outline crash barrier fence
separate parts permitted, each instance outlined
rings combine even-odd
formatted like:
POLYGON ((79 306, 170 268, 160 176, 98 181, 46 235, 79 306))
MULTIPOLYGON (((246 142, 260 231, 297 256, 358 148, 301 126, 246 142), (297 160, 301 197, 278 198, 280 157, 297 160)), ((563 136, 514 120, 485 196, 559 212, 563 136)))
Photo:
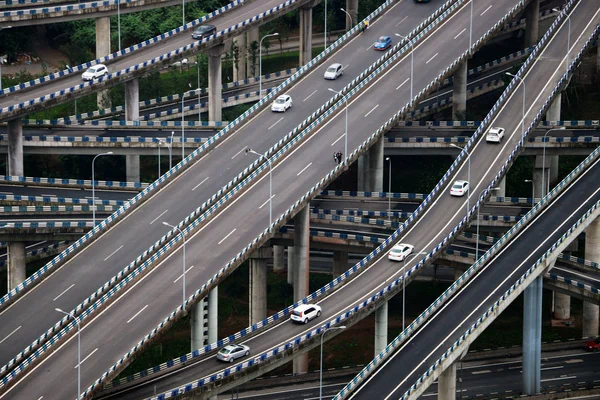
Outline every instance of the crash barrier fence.
MULTIPOLYGON (((90 180, 79 179, 57 178, 33 177, 20 176, 0 175, 0 184, 39 185, 50 185, 71 186, 79 188, 84 187, 92 187, 92 181, 90 180)), ((149 183, 133 182, 114 181, 94 180, 94 187, 98 189, 143 189, 148 187, 149 183)), ((24 198, 28 196, 20 196, 24 198)))
MULTIPOLYGON (((25 254, 25 258, 26 256, 25 262, 28 262, 34 259, 48 255, 54 253, 59 249, 69 244, 69 241, 60 241, 43 247, 28 251, 25 254)), ((0 260, 0 271, 5 271, 7 264, 7 260, 0 260)))

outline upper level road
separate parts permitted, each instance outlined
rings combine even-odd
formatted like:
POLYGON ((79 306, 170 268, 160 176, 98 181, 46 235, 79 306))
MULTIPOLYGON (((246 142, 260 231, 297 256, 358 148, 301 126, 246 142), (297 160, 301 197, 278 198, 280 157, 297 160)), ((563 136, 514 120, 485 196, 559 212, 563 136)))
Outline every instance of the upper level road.
MULTIPOLYGON (((407 34, 434 10, 433 6, 417 4, 411 1, 401 0, 390 9, 384 16, 373 23, 368 32, 355 38, 346 46, 333 55, 330 62, 342 62, 346 67, 346 72, 341 79, 323 84, 323 74, 329 63, 324 64, 308 75, 288 92, 295 99, 294 106, 284 114, 276 114, 266 109, 256 115, 218 146, 198 159, 193 165, 140 206, 132 211, 121 221, 94 241, 63 266, 0 314, 0 364, 4 365, 21 349, 25 348, 62 317, 53 311, 56 307, 66 310, 71 310, 158 240, 166 233, 161 221, 169 221, 172 225, 181 221, 226 184, 254 160, 244 155, 244 149, 250 146, 257 151, 264 152, 314 111, 317 106, 327 101, 332 95, 327 86, 339 90, 379 57, 380 53, 373 51, 370 47, 377 36, 391 32, 407 34), (37 318, 30 318, 31 309, 37 309, 37 318), (19 335, 11 334, 16 328, 19 335), (67 288, 71 288, 59 297, 67 288)), ((197 288, 213 274, 212 270, 189 287, 197 288)), ((221 260, 219 267, 232 258, 228 255, 221 260)), ((329 153, 325 160, 332 161, 329 153)), ((173 309, 172 303, 167 309, 173 309)))
MULTIPOLYGON (((181 303, 181 281, 182 250, 178 248, 120 296, 98 315, 88 321, 83 331, 87 339, 82 342, 82 355, 89 357, 81 369, 84 388, 105 371, 166 316, 181 303)), ((206 224, 186 240, 186 293, 190 293, 207 281, 268 225, 268 176, 263 176, 238 197, 225 206, 206 224)), ((290 152, 273 169, 273 216, 280 215, 333 168, 332 149, 344 148, 340 141, 345 125, 344 112, 336 115, 290 152)), ((348 136, 349 148, 355 148, 372 134, 373 130, 397 111, 400 104, 407 104, 410 96, 410 85, 402 85, 410 76, 410 56, 406 53, 403 58, 384 72, 369 86, 350 102, 349 125, 352 129, 348 136)), ((415 47, 414 59, 418 69, 415 79, 415 88, 424 87, 450 63, 467 50, 468 35, 461 34, 468 25, 470 6, 466 4, 415 47)), ((76 341, 69 339, 2 396, 14 399, 29 399, 44 396, 44 400, 65 398, 76 392, 76 381, 71 371, 77 352, 76 341)), ((443 196, 446 202, 441 208, 442 214, 426 219, 433 222, 419 233, 427 236, 447 234, 459 219, 466 200, 443 196)), ((474 35, 479 38, 520 2, 500 0, 491 8, 486 4, 475 5, 475 12, 481 16, 474 21, 474 35)), ((356 54, 372 55, 372 39, 381 34, 376 25, 387 22, 399 5, 412 3, 399 3, 365 33, 356 38, 353 57, 356 62, 356 54)), ((255 146, 251 140, 236 133, 232 139, 241 140, 238 146, 231 146, 234 157, 220 155, 220 160, 236 160, 249 144, 259 152, 267 151, 266 144, 255 146)), ((488 165, 492 153, 499 164, 509 150, 507 140, 503 146, 483 146, 487 153, 481 161, 488 165)), ((312 97, 329 92, 322 85, 322 70, 316 72, 318 79, 305 95, 314 104, 320 104, 312 97)), ((182 175, 195 181, 182 183, 191 189, 205 178, 208 171, 194 168, 196 174, 182 175)), ((148 228, 148 220, 156 219, 168 206, 159 202, 143 223, 148 228)), ((271 346, 287 334, 283 332, 276 338, 264 334, 264 343, 253 351, 259 352, 262 346, 271 346)), ((355 292, 364 295, 373 291, 372 283, 366 277, 355 292)), ((104 250, 109 254, 130 241, 122 236, 104 250)), ((203 373, 217 370, 223 367, 212 359, 203 364, 203 373)), ((273 135, 267 123, 258 128, 259 137, 273 135)), ((402 17, 391 20, 386 32, 394 32, 402 17)), ((378 285, 383 275, 377 266, 371 269, 378 285)), ((337 296, 337 303, 346 308, 349 300, 337 296)), ((165 200, 176 195, 173 191, 161 191, 157 197, 166 192, 165 200)), ((179 195, 177 207, 184 206, 183 195, 179 195)), ((397 264, 386 270, 397 275, 397 264)), ((203 157, 208 160, 222 145, 203 157)), ((275 123, 281 123, 287 118, 277 115, 275 123)), ((294 332, 301 328, 283 324, 294 332)), ((440 240, 436 237, 431 240, 432 247, 440 240)), ((171 217, 164 215, 159 220, 169 221, 171 217)), ((74 279, 69 278, 63 284, 70 285, 74 279)), ((223 173, 223 163, 215 163, 223 173)), ((510 120, 513 126, 519 121, 510 120)), ((302 101, 302 96, 292 96, 302 101)))

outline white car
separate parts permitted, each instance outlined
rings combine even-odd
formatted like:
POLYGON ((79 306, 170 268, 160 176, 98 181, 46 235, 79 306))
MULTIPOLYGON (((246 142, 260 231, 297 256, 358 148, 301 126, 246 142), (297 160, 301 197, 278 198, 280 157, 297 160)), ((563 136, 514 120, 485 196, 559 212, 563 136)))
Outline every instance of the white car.
POLYGON ((306 324, 311 320, 320 316, 322 311, 321 307, 317 305, 311 304, 304 304, 297 307, 292 311, 291 316, 291 320, 297 322, 306 324))
POLYGON ((450 193, 453 196, 462 196, 468 192, 469 185, 468 181, 461 180, 456 180, 451 188, 450 193))
POLYGON ((392 261, 404 261, 408 255, 412 253, 414 246, 409 244, 399 243, 395 245, 391 249, 388 254, 388 259, 392 261))
POLYGON ((89 81, 103 76, 107 76, 109 73, 107 67, 103 64, 98 64, 96 65, 91 67, 82 74, 82 79, 85 81, 89 81))
POLYGON ((324 78, 330 80, 334 80, 343 75, 343 68, 342 64, 338 63, 335 63, 330 66, 327 69, 324 74, 324 78))
POLYGON ((288 109, 292 107, 292 100, 291 96, 287 95, 281 95, 272 103, 271 110, 274 112, 284 112, 288 109))
POLYGON ((505 129, 501 127, 493 127, 487 132, 486 137, 486 142, 491 142, 500 143, 502 140, 504 136, 505 129))
POLYGON ((235 344, 233 345, 228 345, 222 348, 217 354, 217 359, 223 361, 232 363, 235 359, 249 355, 250 349, 248 346, 241 344, 235 344))

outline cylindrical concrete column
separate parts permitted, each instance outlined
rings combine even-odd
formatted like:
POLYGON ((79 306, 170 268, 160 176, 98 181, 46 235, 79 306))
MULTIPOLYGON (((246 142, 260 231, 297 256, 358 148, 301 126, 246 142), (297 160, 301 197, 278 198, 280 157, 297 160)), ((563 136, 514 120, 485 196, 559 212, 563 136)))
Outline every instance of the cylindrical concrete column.
POLYGON ((246 55, 247 51, 246 46, 246 34, 244 33, 235 38, 234 42, 237 48, 237 58, 234 58, 234 72, 233 70, 234 77, 234 81, 240 81, 246 79, 246 55))
POLYGON ((357 16, 358 4, 358 0, 346 0, 346 10, 350 15, 352 20, 346 16, 346 31, 351 30, 352 26, 358 23, 357 16))
POLYGON ((294 265, 295 267, 294 258, 294 252, 295 254, 294 246, 288 246, 287 249, 287 283, 291 285, 293 284, 294 278, 294 265))
POLYGON ((452 116, 453 120, 465 120, 466 118, 467 83, 467 74, 468 70, 467 65, 467 61, 464 61, 459 64, 458 68, 453 75, 453 101, 452 116))
POLYGON ((273 245, 273 271, 276 273, 281 273, 285 272, 284 259, 284 247, 280 245, 273 245))
POLYGON ((215 343, 218 339, 218 287, 214 287, 210 292, 208 296, 208 343, 215 343))
POLYGON ((125 85, 125 103, 126 113, 125 117, 127 121, 139 121, 139 78, 134 79, 126 82, 125 85))
MULTIPOLYGON (((585 259, 598 263, 600 263, 600 218, 598 218, 588 226, 585 232, 585 259)), ((599 332, 599 306, 588 302, 584 301, 583 308, 583 336, 586 337, 598 336, 599 332)))
POLYGON ((384 136, 381 136, 373 145, 369 150, 370 154, 369 159, 369 175, 368 185, 369 191, 374 192, 383 192, 383 175, 384 153, 384 136))
POLYGON ((559 92, 554 99, 546 112, 546 121, 557 121, 561 120, 561 106, 562 94, 563 93, 559 92))
POLYGON ((337 277, 344 273, 348 268, 348 251, 334 251, 333 264, 333 278, 337 277))
POLYGON ((208 114, 209 121, 213 121, 217 122, 222 120, 222 68, 221 57, 224 46, 220 45, 212 48, 207 51, 208 55, 208 73, 209 77, 208 92, 208 106, 209 116, 208 114))
POLYGON ((554 292, 554 318, 561 320, 565 320, 570 318, 570 303, 571 297, 568 295, 556 292, 554 292))
MULTIPOLYGON (((309 266, 310 236, 309 232, 310 224, 310 204, 308 204, 294 216, 294 279, 293 283, 294 295, 294 302, 306 297, 309 293, 309 266)), ((306 373, 308 370, 308 354, 306 353, 295 358, 293 362, 293 374, 306 373)))
POLYGON ((450 367, 443 371, 438 380, 438 400, 455 400, 456 396, 456 361, 450 367))
POLYGON ((8 122, 8 171, 10 176, 24 176, 23 155, 23 146, 22 123, 21 119, 13 120, 8 122))
POLYGON ((247 50, 248 48, 247 57, 247 76, 259 76, 259 48, 260 42, 259 27, 252 29, 247 32, 247 50), (256 51, 252 51, 253 47, 256 51))
POLYGON ((369 160, 370 152, 366 152, 358 158, 358 163, 357 190, 360 191, 368 191, 369 164, 370 166, 369 160))
MULTIPOLYGON (((110 25, 110 17, 101 17, 96 19, 96 58, 100 58, 111 54, 110 25)), ((108 89, 97 92, 97 102, 98 108, 110 108, 110 101, 109 90, 108 89)))
POLYGON ((140 155, 126 155, 126 178, 128 182, 140 182, 140 155))
POLYGON ((375 356, 377 356, 380 352, 384 350, 388 343, 388 302, 386 302, 378 308, 375 312, 375 343, 374 348, 375 356))
POLYGON ((267 248, 260 248, 251 255, 249 260, 250 264, 249 275, 250 273, 250 289, 249 294, 250 314, 249 312, 250 325, 259 322, 266 318, 267 314, 267 259, 271 257, 270 250, 267 258, 267 248))
POLYGON ((191 314, 191 351, 193 351, 201 348, 207 344, 207 329, 206 322, 207 313, 205 301, 201 299, 201 301, 192 307, 191 314))
POLYGON ((559 157, 558 155, 554 156, 550 156, 550 158, 547 154, 546 157, 550 159, 549 174, 549 179, 550 177, 549 184, 550 190, 555 186, 558 184, 558 179, 559 161, 559 157))
POLYGON ((540 377, 541 343, 542 285, 542 277, 538 277, 525 289, 524 294, 523 336, 523 365, 522 369, 523 389, 523 393, 530 395, 540 392, 540 386, 541 382, 540 377))
POLYGON ((26 279, 25 249, 25 242, 9 242, 7 247, 8 249, 8 291, 12 290, 26 279))
POLYGON ((538 41, 539 29, 539 18, 540 0, 531 0, 527 7, 526 14, 525 43, 525 47, 531 47, 535 45, 538 41))
POLYGON ((299 65, 302 66, 309 62, 312 58, 312 8, 310 3, 309 5, 301 7, 299 10, 300 16, 300 32, 299 55, 299 65))
POLYGON ((550 168, 549 168, 551 161, 549 157, 544 158, 544 157, 538 154, 535 158, 535 162, 533 174, 533 188, 534 194, 536 198, 541 198, 546 194, 547 184, 547 180, 550 176, 550 168), (546 184, 543 184, 542 177, 543 177, 546 184))

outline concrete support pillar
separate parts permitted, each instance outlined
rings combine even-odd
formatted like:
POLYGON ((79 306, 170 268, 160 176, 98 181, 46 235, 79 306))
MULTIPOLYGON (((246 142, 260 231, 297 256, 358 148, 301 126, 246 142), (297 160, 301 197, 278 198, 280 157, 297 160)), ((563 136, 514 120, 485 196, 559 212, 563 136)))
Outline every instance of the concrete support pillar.
POLYGON ((371 154, 368 151, 359 157, 358 163, 357 191, 368 191, 368 178, 369 156, 371 154))
POLYGON ((23 145, 22 122, 19 118, 18 120, 12 120, 8 122, 8 173, 12 176, 24 176, 23 153, 23 145))
POLYGON ((250 282, 249 301, 250 308, 249 313, 250 325, 261 321, 267 317, 267 260, 273 256, 270 248, 258 248, 250 257, 250 274, 249 278, 250 282))
POLYGON ((225 51, 225 45, 218 45, 206 50, 208 57, 208 75, 209 80, 208 87, 208 110, 209 114, 208 117, 209 121, 222 121, 222 68, 221 57, 225 51))
POLYGON ((247 32, 247 71, 247 76, 259 76, 259 42, 260 40, 259 29, 258 27, 247 32), (255 47, 255 51, 251 50, 255 47))
POLYGON ((541 333, 542 299, 543 277, 538 277, 525 289, 524 294, 523 342, 523 366, 522 370, 523 382, 523 393, 529 395, 540 393, 541 333))
POLYGON ((126 82, 125 85, 125 119, 128 121, 139 121, 139 78, 134 79, 126 82))
POLYGON ((556 292, 554 292, 554 319, 565 320, 570 319, 571 315, 570 314, 570 309, 571 297, 568 295, 556 292))
POLYGON ((377 356, 380 352, 384 350, 388 343, 388 302, 386 302, 378 308, 375 312, 375 343, 374 348, 375 356, 377 356))
POLYGON ((208 343, 215 343, 218 339, 218 287, 214 287, 211 291, 208 296, 208 343))
POLYGON ((558 155, 554 156, 550 156, 546 155, 547 156, 545 157, 550 159, 549 176, 549 184, 550 190, 555 186, 558 184, 558 179, 559 161, 559 157, 558 155))
POLYGON ((561 109, 562 93, 559 92, 555 98, 546 112, 546 121, 557 121, 561 120, 561 109))
POLYGON ((352 28, 353 24, 357 24, 359 22, 357 18, 358 2, 358 0, 346 0, 346 11, 350 14, 351 18, 351 21, 346 15, 346 31, 348 31, 352 28))
POLYGON ((140 155, 126 155, 126 178, 128 182, 140 182, 140 155))
POLYGON ((192 308, 191 313, 191 351, 199 349, 208 344, 208 302, 203 299, 192 308))
MULTIPOLYGON (((596 263, 600 263, 600 218, 597 218, 593 223, 588 226, 585 233, 585 258, 596 263)), ((583 306, 583 337, 599 336, 599 306, 588 302, 584 301, 583 306)))
POLYGON ((237 48, 237 59, 234 59, 234 72, 233 70, 234 78, 233 76, 234 81, 240 81, 246 79, 246 57, 247 51, 246 36, 245 32, 234 39, 234 42, 237 48))
POLYGON ((459 64, 458 68, 453 75, 453 101, 452 116, 453 120, 465 120, 466 118, 467 83, 467 74, 468 70, 466 61, 459 64))
POLYGON ((505 177, 501 179, 501 180, 496 187, 500 189, 491 194, 493 195, 491 196, 502 197, 506 197, 506 175, 505 177))
MULTIPOLYGON (((597 48, 596 65, 596 73, 599 74, 600 74, 600 44, 598 46, 597 44, 597 48)), ((600 34, 598 36, 598 43, 600 43, 600 34)))
POLYGON ((537 42, 539 33, 539 20, 540 0, 533 0, 527 5, 526 16, 525 41, 525 46, 528 47, 534 46, 537 42))
POLYGON ((549 166, 551 161, 549 157, 543 158, 544 157, 539 155, 535 157, 535 162, 533 174, 533 188, 534 194, 536 198, 541 198, 546 194, 547 184, 547 180, 550 176, 550 170, 549 166), (546 183, 545 185, 542 181, 542 174, 546 183))
POLYGON ((300 15, 300 32, 299 55, 299 65, 302 66, 309 62, 312 58, 312 4, 301 7, 299 11, 300 15))
POLYGON ((272 248, 273 256, 273 269, 275 273, 281 273, 285 272, 284 259, 284 247, 280 245, 273 245, 273 250, 272 248))
MULTIPOLYGON (((309 293, 309 262, 310 240, 309 228, 310 226, 310 204, 308 204, 294 216, 294 278, 293 276, 294 302, 306 297, 309 293)), ((306 373, 308 370, 308 354, 306 353, 293 359, 293 374, 306 373)))
POLYGON ((334 251, 333 264, 333 278, 337 277, 344 273, 348 268, 348 252, 344 251, 334 251))
MULTIPOLYGON (((96 58, 100 58, 111 54, 110 25, 110 17, 101 17, 96 19, 96 58)), ((98 108, 110 108, 110 100, 108 89, 97 93, 97 102, 98 108)))
POLYGON ((12 290, 26 279, 25 249, 25 242, 8 242, 8 291, 12 290))
POLYGON ((374 192, 383 192, 383 182, 384 160, 384 145, 385 137, 382 135, 378 140, 369 150, 370 155, 369 158, 369 178, 368 183, 369 191, 374 192))
POLYGON ((294 265, 295 267, 294 258, 294 254, 295 250, 294 246, 288 246, 287 251, 287 283, 291 285, 292 285, 294 280, 294 265))
POLYGON ((451 366, 444 371, 442 373, 438 379, 438 400, 455 400, 456 396, 456 361, 451 366))

